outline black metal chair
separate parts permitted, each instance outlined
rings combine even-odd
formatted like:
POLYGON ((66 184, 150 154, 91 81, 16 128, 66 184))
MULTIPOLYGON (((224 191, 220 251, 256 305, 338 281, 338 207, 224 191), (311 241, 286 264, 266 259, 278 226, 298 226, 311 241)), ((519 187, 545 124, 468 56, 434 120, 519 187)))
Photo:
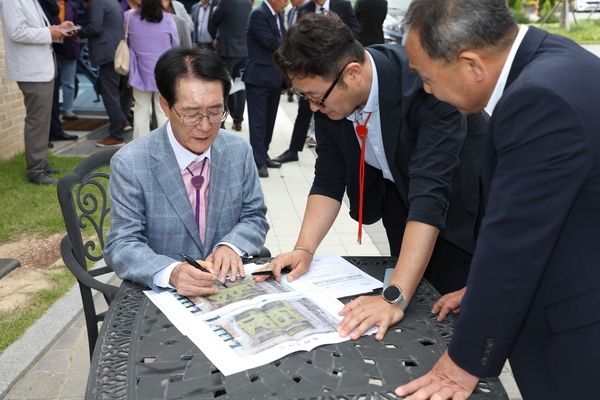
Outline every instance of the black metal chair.
POLYGON ((91 359, 98 334, 98 322, 104 321, 104 313, 97 313, 91 289, 101 292, 109 306, 117 291, 118 287, 101 282, 97 277, 113 272, 112 268, 108 266, 94 269, 88 269, 103 258, 104 240, 109 224, 110 202, 107 192, 109 176, 108 169, 111 158, 118 149, 108 149, 96 153, 83 160, 73 171, 60 179, 58 185, 58 197, 67 232, 61 242, 61 254, 65 264, 78 280, 81 294, 88 335, 89 350, 91 359))

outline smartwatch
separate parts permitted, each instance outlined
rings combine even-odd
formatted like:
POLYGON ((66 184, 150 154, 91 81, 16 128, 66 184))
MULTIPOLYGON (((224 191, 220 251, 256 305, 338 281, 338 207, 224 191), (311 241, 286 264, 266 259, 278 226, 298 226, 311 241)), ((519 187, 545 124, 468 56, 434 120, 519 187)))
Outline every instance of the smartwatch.
POLYGON ((406 311, 408 305, 404 299, 401 289, 398 286, 392 285, 385 287, 382 292, 382 296, 385 301, 391 304, 398 305, 402 311, 406 311))

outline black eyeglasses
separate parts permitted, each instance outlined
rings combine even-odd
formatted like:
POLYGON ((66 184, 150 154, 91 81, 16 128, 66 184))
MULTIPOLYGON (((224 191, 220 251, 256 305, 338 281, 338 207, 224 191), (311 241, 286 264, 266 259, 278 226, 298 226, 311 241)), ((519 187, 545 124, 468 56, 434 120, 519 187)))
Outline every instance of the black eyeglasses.
POLYGON ((173 107, 174 112, 181 118, 183 126, 195 126, 201 123, 205 116, 211 124, 219 124, 225 121, 228 114, 227 110, 216 112, 211 112, 205 115, 199 113, 193 114, 181 114, 173 107))
POLYGON ((294 85, 290 85, 289 90, 303 99, 313 103, 320 107, 322 106, 332 91, 339 81, 345 69, 349 64, 354 62, 358 62, 358 60, 354 60, 346 64, 340 72, 336 77, 324 95, 321 99, 316 99, 310 96, 299 91, 292 86, 294 85))

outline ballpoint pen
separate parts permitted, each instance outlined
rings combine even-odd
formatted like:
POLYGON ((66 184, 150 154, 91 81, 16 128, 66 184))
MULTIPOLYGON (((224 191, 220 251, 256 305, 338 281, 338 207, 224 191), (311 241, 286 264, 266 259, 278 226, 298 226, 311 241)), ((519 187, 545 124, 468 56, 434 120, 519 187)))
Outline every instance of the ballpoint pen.
MULTIPOLYGON (((251 273, 252 276, 257 276, 268 275, 268 277, 270 277, 274 276, 274 274, 273 270, 259 270, 261 271, 256 271, 251 273)), ((289 267, 283 267, 280 272, 282 273, 282 274, 291 272, 291 268, 289 267)))
MULTIPOLYGON (((203 267, 192 258, 189 256, 183 253, 179 253, 180 257, 186 262, 198 269, 202 271, 211 274, 213 274, 205 268, 203 267)), ((219 279, 215 277, 215 282, 221 285, 227 289, 227 285, 219 279)))

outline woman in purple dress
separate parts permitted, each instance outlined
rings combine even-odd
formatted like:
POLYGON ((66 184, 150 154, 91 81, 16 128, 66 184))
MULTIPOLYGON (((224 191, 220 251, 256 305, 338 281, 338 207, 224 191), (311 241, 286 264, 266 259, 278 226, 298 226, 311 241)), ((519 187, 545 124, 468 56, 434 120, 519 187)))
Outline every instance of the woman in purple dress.
POLYGON ((128 37, 131 59, 131 66, 129 76, 129 84, 133 89, 134 105, 133 109, 134 115, 134 122, 133 139, 140 137, 150 132, 150 123, 153 109, 152 102, 158 125, 163 125, 167 119, 159 104, 159 95, 154 76, 154 69, 158 59, 163 53, 171 48, 179 45, 178 33, 172 15, 163 11, 161 0, 142 0, 139 10, 130 10, 125 13, 124 23, 126 28, 128 23, 128 37))

